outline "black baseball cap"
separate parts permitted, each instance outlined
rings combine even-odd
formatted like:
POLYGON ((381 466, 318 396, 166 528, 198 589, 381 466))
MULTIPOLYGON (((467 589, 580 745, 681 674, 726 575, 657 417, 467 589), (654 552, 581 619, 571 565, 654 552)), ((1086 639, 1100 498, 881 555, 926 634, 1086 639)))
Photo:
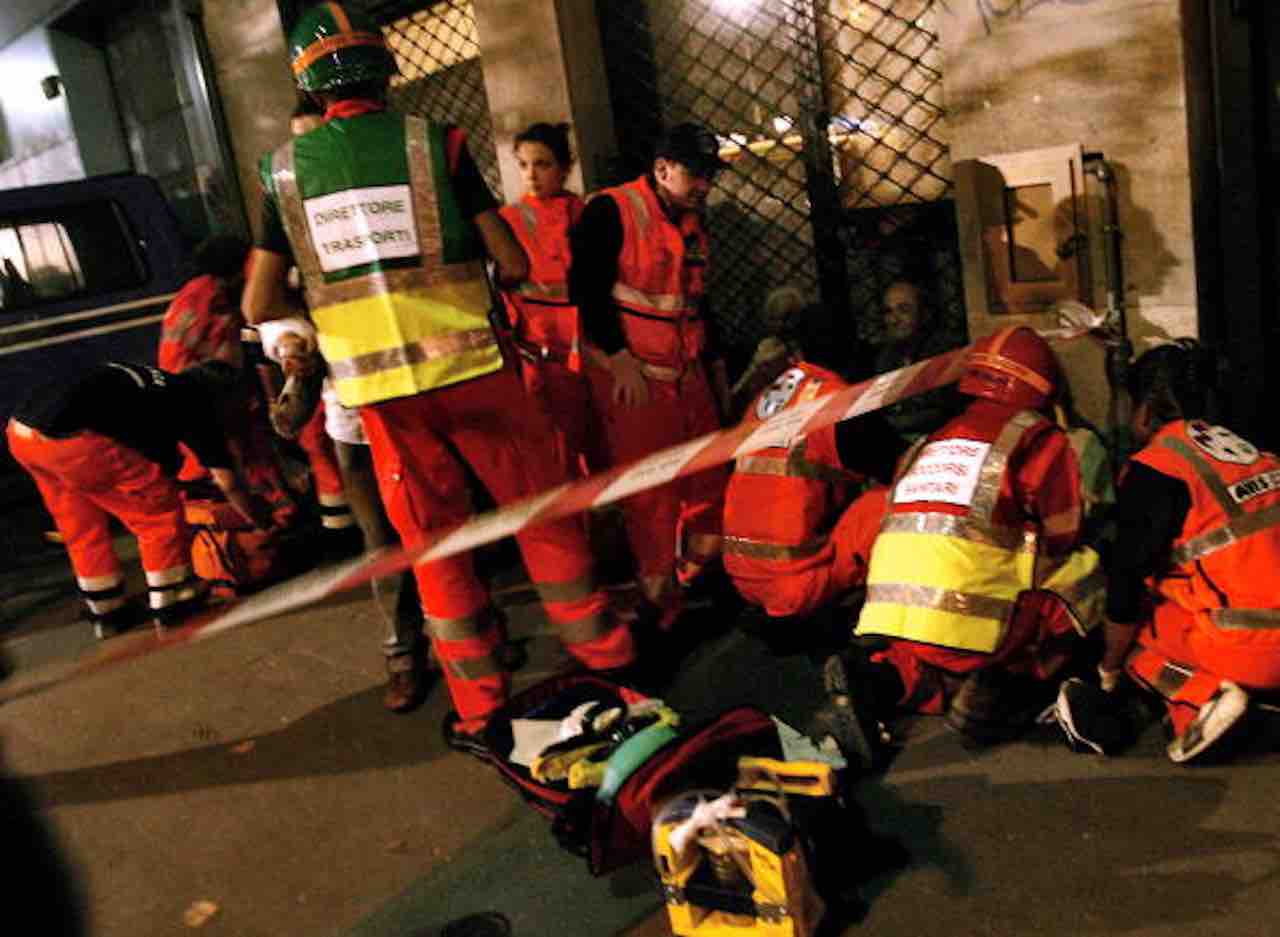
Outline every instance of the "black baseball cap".
POLYGON ((697 123, 681 123, 671 128, 659 142, 654 154, 655 158, 666 158, 682 164, 696 175, 710 178, 729 165, 719 157, 719 142, 715 134, 697 123))

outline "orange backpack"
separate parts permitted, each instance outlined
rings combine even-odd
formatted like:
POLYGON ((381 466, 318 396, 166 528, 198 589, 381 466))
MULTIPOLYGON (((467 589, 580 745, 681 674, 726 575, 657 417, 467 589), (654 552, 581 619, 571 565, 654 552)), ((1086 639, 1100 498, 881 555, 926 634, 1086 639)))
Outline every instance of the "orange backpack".
POLYGON ((193 528, 192 561, 195 574, 210 583, 215 593, 230 596, 242 595, 281 579, 291 571, 286 567, 278 533, 273 530, 262 530, 252 527, 228 502, 209 499, 194 499, 184 502, 184 514, 188 524, 193 528))

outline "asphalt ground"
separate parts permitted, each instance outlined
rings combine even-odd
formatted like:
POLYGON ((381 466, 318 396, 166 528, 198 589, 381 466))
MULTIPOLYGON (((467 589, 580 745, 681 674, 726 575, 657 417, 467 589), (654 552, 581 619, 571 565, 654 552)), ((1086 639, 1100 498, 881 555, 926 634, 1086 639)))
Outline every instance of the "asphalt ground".
MULTIPOLYGON (((9 913, 3 933, 49 935, 79 896, 94 937, 145 937, 196 932, 238 936, 435 937, 459 916, 504 913, 517 937, 655 936, 669 933, 652 876, 644 865, 592 880, 579 860, 557 849, 545 825, 487 766, 443 746, 438 730, 448 704, 439 686, 420 710, 399 717, 383 711, 378 625, 364 593, 351 593, 196 645, 164 651, 0 704, 8 830, 34 819, 37 834, 11 839, 21 858, 8 877, 9 913), (48 897, 36 884, 57 864, 69 871, 69 887, 48 897), (37 862, 46 835, 55 846, 54 862, 37 862)), ((902 725, 903 749, 885 772, 859 782, 855 799, 877 837, 849 841, 847 865, 866 905, 843 933, 895 935, 1272 935, 1280 918, 1276 725, 1260 715, 1233 761, 1182 768, 1167 762, 1160 726, 1151 726, 1134 751, 1112 760, 1071 754, 1049 728, 994 750, 971 752, 936 718, 902 725), (900 849, 907 864, 878 861, 900 849)), ((681 664, 670 698, 697 715, 750 701, 797 722, 818 700, 815 670, 803 657, 774 658, 755 640, 732 628, 733 608, 712 604, 685 623, 698 647, 681 664)), ((0 577, 4 649, 18 665, 10 686, 37 683, 97 649, 53 563, 11 567, 0 577)), ((529 593, 509 569, 496 582, 515 636, 526 641, 532 656, 517 685, 551 675, 564 661, 529 593)))

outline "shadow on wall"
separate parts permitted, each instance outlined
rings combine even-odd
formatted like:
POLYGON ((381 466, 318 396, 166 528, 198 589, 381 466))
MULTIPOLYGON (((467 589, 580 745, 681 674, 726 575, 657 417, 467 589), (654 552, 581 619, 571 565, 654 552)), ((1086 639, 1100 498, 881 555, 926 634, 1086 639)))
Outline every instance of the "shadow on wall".
MULTIPOLYGON (((1139 351, 1178 337, 1139 315, 1144 300, 1158 302, 1172 272, 1182 264, 1179 258, 1172 253, 1151 211, 1135 203, 1132 198, 1132 176, 1130 168, 1122 164, 1112 163, 1117 179, 1119 198, 1119 223, 1124 236, 1125 296, 1129 337, 1139 351)), ((1091 206, 1090 211, 1102 211, 1103 205, 1091 206)), ((1099 305, 1104 305, 1104 297, 1098 297, 1099 305)))

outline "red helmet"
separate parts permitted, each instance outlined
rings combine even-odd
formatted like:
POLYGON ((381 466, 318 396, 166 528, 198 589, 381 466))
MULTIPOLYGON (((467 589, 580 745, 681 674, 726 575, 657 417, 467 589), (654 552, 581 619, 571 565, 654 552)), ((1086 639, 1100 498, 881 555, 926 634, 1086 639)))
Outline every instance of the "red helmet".
POLYGON ((1022 326, 1004 328, 976 343, 969 355, 965 372, 958 384, 959 392, 1022 408, 1039 408, 1054 397, 1059 380, 1059 369, 1056 357, 1046 341, 1030 328, 1022 326))

